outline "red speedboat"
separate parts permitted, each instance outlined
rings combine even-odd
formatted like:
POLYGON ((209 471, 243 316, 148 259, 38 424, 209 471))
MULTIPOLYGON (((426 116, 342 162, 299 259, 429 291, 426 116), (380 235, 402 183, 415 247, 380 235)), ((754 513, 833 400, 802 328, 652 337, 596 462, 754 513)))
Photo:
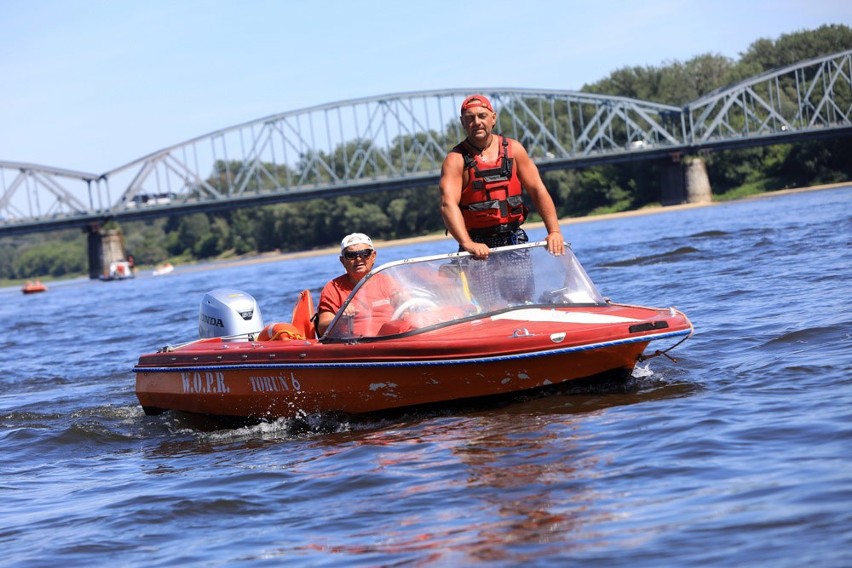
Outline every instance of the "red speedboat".
POLYGON ((205 295, 199 312, 200 339, 141 356, 135 368, 137 396, 147 415, 172 410, 205 415, 256 418, 297 417, 315 413, 363 414, 414 406, 520 392, 598 376, 629 376, 651 341, 666 340, 675 345, 690 336, 694 328, 686 316, 675 308, 651 308, 616 304, 603 299, 569 248, 564 256, 552 256, 543 242, 494 249, 487 260, 475 260, 465 252, 392 262, 375 269, 359 283, 323 337, 317 339, 310 319, 314 307, 309 291, 302 292, 291 322, 263 325, 259 307, 251 296, 238 290, 218 289, 205 295))

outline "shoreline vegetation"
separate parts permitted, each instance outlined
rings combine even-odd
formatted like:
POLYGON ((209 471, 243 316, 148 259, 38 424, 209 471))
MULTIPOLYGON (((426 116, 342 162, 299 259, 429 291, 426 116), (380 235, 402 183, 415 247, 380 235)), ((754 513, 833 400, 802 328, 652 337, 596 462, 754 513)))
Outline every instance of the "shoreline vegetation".
MULTIPOLYGON (((795 193, 852 187, 852 180, 844 182, 763 192, 728 200, 716 200, 711 202, 663 206, 658 204, 644 207, 639 209, 577 217, 564 217, 559 220, 566 241, 570 242, 570 225, 671 212, 722 205, 728 203, 768 198, 795 193)), ((176 271, 190 272, 214 270, 218 268, 276 262, 304 258, 308 258, 337 253, 339 248, 332 246, 300 251, 284 252, 274 251, 262 253, 251 253, 232 257, 180 263, 173 261, 176 271)), ((450 252, 456 250, 452 237, 441 232, 399 239, 385 240, 373 239, 377 248, 381 249, 446 239, 451 243, 450 252)), ((39 278, 44 282, 55 282, 90 279, 83 275, 55 278, 45 277, 39 278)), ((28 279, 12 280, 0 280, 0 288, 20 286, 28 279)), ((529 221, 524 224, 524 229, 535 229, 544 226, 542 221, 529 221)), ((154 265, 136 265, 137 276, 140 272, 148 273, 154 269, 154 265)))
MULTIPOLYGON (((559 222, 567 241, 570 242, 570 226, 577 224, 679 211, 689 209, 717 206, 721 204, 773 197, 795 193, 852 187, 852 181, 788 189, 761 193, 730 200, 721 200, 702 203, 673 205, 667 206, 655 205, 633 210, 579 217, 568 217, 560 218, 559 222)), ((283 252, 274 251, 258 254, 248 254, 230 258, 181 264, 182 271, 209 270, 219 267, 257 264, 334 254, 338 252, 338 247, 324 247, 305 251, 283 252)), ((441 232, 420 236, 389 240, 373 239, 377 249, 381 249, 446 239, 452 243, 454 238, 441 232)), ((525 222, 523 226, 526 230, 544 227, 543 221, 525 222)))

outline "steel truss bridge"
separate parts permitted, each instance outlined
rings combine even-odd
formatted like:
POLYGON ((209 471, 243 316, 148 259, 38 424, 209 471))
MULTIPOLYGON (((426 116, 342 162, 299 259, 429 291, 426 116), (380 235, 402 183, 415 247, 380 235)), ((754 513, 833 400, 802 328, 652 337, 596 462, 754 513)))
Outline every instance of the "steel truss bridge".
POLYGON ((460 101, 473 91, 489 95, 499 116, 496 130, 521 141, 542 171, 633 160, 666 159, 707 150, 776 144, 852 133, 852 49, 772 71, 709 94, 681 108, 640 100, 570 91, 497 88, 439 90, 394 94, 339 102, 278 114, 226 128, 154 152, 113 170, 98 174, 24 163, 0 162, 0 236, 75 227, 97 227, 110 219, 129 220, 419 186, 436 185, 445 153, 464 136, 457 117, 460 101))

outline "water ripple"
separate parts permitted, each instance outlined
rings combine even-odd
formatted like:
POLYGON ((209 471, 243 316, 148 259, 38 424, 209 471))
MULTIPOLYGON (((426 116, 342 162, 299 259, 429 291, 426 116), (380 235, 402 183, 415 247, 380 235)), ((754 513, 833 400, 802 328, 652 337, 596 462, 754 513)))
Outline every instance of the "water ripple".
MULTIPOLYGON (((297 291, 308 287, 314 293, 341 268, 335 254, 268 264, 180 267, 167 278, 110 283, 79 281, 58 284, 40 298, 22 298, 18 290, 5 291, 0 307, 7 331, 0 340, 0 487, 4 500, 0 529, 5 566, 89 565, 456 565, 749 566, 843 566, 852 564, 850 445, 852 441, 852 320, 848 317, 852 191, 846 188, 567 226, 576 252, 604 294, 620 302, 680 307, 696 324, 696 334, 672 354, 677 362, 659 356, 638 366, 629 384, 603 388, 568 388, 486 404, 460 403, 366 419, 327 415, 240 425, 174 414, 146 417, 135 399, 132 367, 140 353, 196 336, 198 306, 205 290, 230 286, 255 294, 268 321, 288 319, 297 291)), ((455 249, 448 240, 379 249, 383 261, 455 249)))

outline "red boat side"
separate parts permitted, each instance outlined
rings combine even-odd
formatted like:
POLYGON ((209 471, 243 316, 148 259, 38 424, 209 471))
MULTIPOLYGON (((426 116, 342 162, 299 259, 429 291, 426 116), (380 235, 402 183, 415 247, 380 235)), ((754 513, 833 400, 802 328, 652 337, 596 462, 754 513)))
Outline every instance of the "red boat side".
POLYGON ((204 340, 173 350, 142 356, 137 366, 137 395, 144 409, 152 413, 165 409, 220 416, 265 417, 293 417, 309 413, 338 412, 357 414, 439 402, 518 392, 613 372, 629 375, 650 340, 681 337, 691 333, 691 323, 678 311, 609 305, 595 308, 526 309, 468 321, 409 336, 377 341, 322 343, 315 339, 267 342, 204 340))

